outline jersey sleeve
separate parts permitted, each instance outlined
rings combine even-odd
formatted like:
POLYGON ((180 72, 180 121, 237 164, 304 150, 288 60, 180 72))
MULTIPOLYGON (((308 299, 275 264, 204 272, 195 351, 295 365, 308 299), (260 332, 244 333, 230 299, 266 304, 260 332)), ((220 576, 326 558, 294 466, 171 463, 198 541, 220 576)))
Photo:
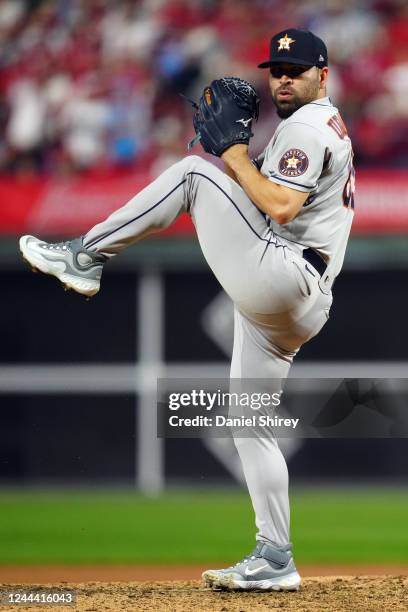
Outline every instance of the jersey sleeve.
POLYGON ((265 150, 256 157, 251 160, 254 166, 260 171, 262 166, 264 162, 265 155, 266 149, 263 149, 265 150))
POLYGON ((309 192, 316 188, 318 179, 322 171, 326 148, 322 136, 319 131, 309 125, 300 123, 289 123, 283 127, 269 152, 262 169, 263 173, 272 181, 303 192, 309 192))

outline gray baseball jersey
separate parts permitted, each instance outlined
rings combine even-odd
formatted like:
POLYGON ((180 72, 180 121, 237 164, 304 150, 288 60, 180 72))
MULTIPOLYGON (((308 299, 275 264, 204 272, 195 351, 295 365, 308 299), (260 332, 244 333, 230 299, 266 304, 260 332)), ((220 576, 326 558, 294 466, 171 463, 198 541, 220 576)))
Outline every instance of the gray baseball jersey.
POLYGON ((254 161, 261 173, 272 181, 303 192, 310 192, 309 197, 294 220, 282 226, 270 219, 271 227, 275 233, 294 243, 300 249, 309 247, 315 249, 328 264, 325 274, 321 281, 321 290, 328 290, 341 269, 352 222, 354 209, 354 182, 353 153, 350 139, 338 110, 331 102, 328 96, 303 106, 287 119, 282 121, 262 154, 254 161))

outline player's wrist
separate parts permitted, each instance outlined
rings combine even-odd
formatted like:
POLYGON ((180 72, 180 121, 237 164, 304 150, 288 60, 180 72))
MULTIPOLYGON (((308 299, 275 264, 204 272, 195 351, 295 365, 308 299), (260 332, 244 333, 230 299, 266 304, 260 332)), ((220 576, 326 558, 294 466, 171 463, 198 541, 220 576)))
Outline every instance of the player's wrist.
POLYGON ((230 147, 223 152, 220 157, 223 161, 233 169, 234 169, 235 164, 242 162, 242 160, 249 160, 248 151, 248 145, 244 144, 235 144, 230 147))

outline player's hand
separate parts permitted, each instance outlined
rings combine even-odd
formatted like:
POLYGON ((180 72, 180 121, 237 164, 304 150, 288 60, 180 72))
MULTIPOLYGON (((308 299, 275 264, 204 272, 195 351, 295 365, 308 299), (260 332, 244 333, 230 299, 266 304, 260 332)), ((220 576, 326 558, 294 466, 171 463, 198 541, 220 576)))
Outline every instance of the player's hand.
POLYGON ((205 151, 219 157, 228 149, 238 144, 248 146, 249 141, 253 134, 251 129, 252 123, 258 119, 259 111, 259 98, 255 90, 249 82, 232 76, 212 81, 210 86, 205 88, 193 118, 194 127, 197 134, 205 151))

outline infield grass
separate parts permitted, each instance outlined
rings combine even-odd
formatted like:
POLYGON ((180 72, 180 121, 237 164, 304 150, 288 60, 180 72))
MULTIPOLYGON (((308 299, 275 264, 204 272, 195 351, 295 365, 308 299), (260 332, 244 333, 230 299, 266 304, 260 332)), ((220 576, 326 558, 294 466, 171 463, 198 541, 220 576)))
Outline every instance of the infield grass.
MULTIPOLYGON (((146 498, 129 492, 96 493, 56 492, 0 492, 0 564, 179 564, 236 561, 252 548, 254 535, 253 512, 246 492, 223 493, 200 490, 192 492, 172 492, 155 499, 146 498)), ((295 544, 296 558, 299 563, 408 563, 408 493, 402 490, 341 490, 302 490, 291 492, 292 540, 295 544)))

